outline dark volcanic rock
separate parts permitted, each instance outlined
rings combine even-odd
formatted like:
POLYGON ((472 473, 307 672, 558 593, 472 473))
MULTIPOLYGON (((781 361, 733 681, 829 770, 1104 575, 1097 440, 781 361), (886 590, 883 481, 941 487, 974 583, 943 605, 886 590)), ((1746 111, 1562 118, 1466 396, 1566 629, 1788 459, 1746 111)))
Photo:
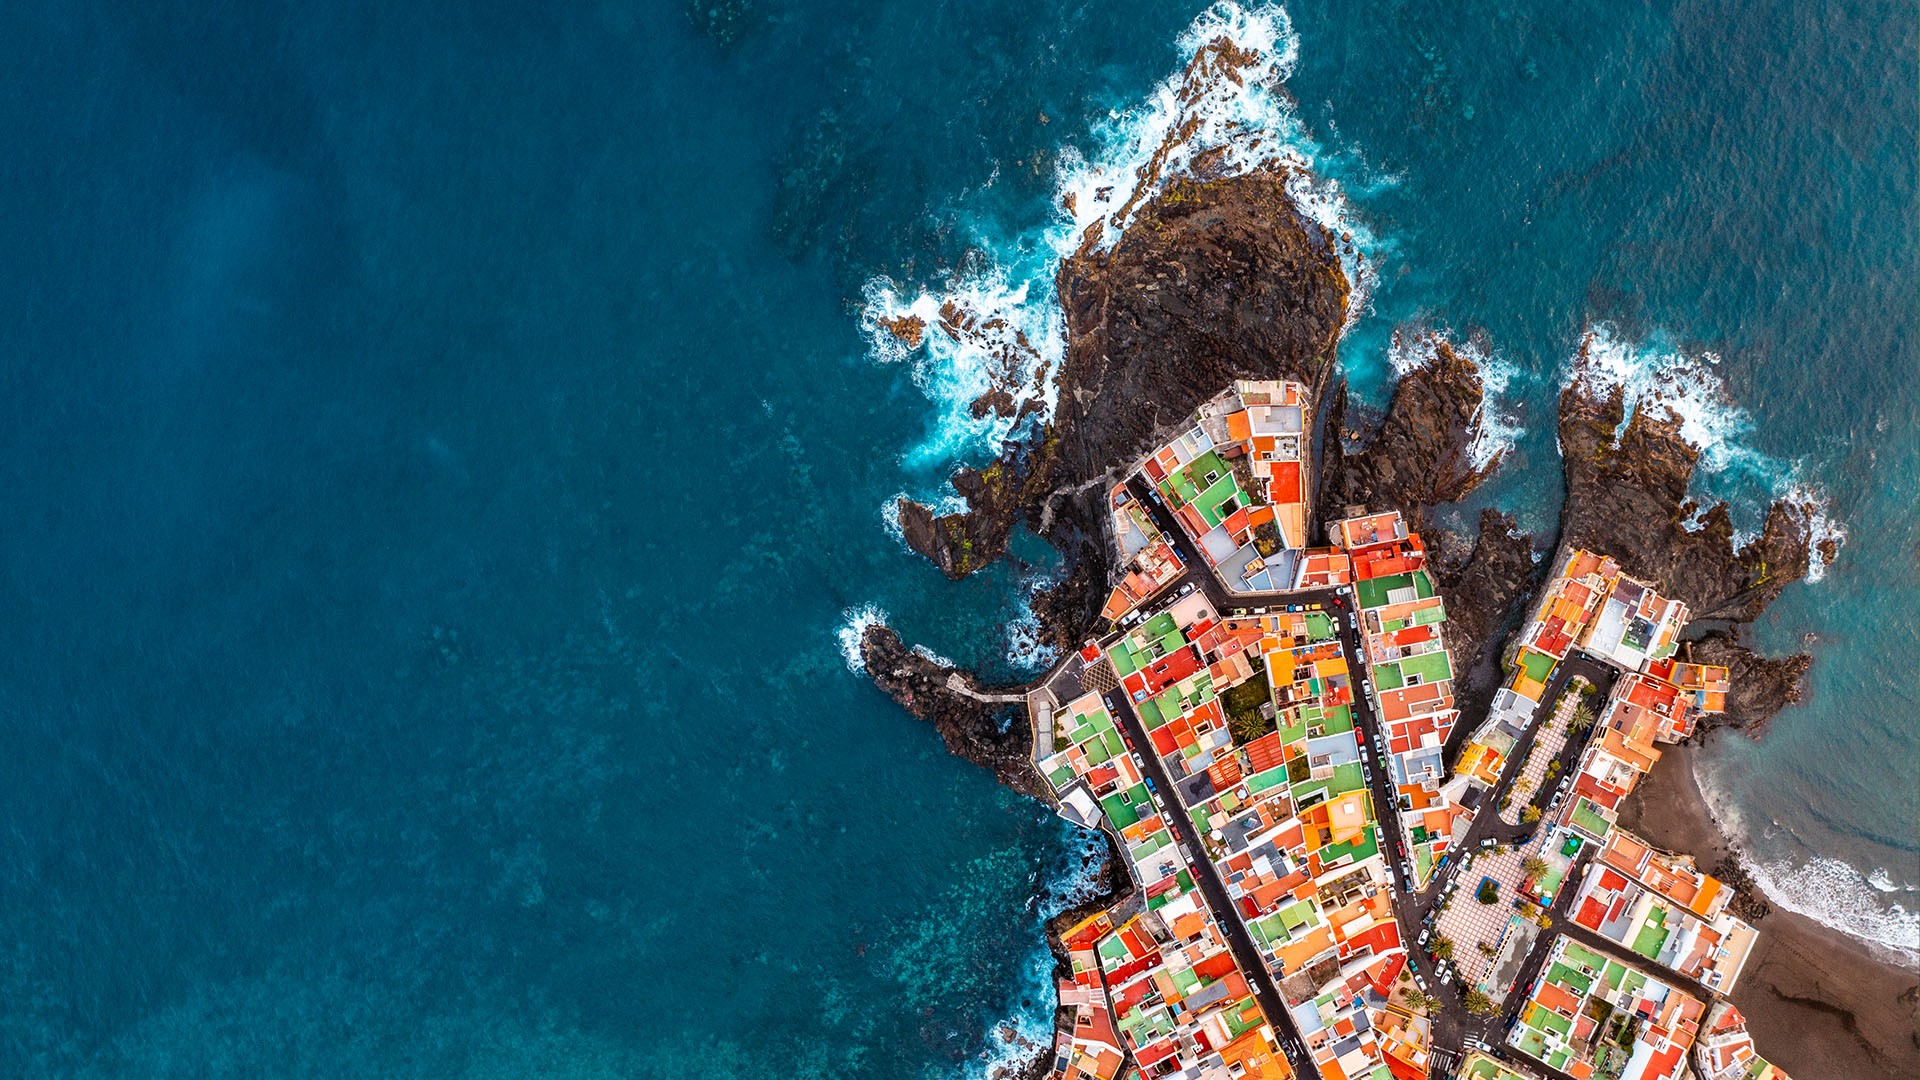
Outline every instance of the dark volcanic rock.
POLYGON ((936 517, 927 507, 903 497, 896 504, 904 538, 910 548, 935 563, 950 579, 959 579, 1004 554, 1013 525, 1017 523, 1030 490, 1038 486, 1027 459, 1009 457, 982 470, 961 469, 950 478, 955 490, 968 501, 969 510, 936 517))
POLYGON ((1322 517, 1330 522, 1344 516, 1349 505, 1371 510, 1398 509, 1426 539, 1448 614, 1443 634, 1462 678, 1463 709, 1490 699, 1496 677, 1497 636, 1511 622, 1516 604, 1535 576, 1531 536, 1517 531, 1514 518, 1490 509, 1483 511, 1474 540, 1432 533, 1427 511, 1466 496, 1499 466, 1499 456, 1476 466, 1470 452, 1484 404, 1484 385, 1477 364, 1445 338, 1429 332, 1407 330, 1413 341, 1400 340, 1424 360, 1397 382, 1387 412, 1358 452, 1347 449, 1342 433, 1348 421, 1345 385, 1338 388, 1331 404, 1322 459, 1319 504, 1322 517))
MULTIPOLYGON (((1476 466, 1470 452, 1485 397, 1479 367, 1442 337, 1422 332, 1412 346, 1426 359, 1396 383, 1386 417, 1361 451, 1352 454, 1331 434, 1322 458, 1320 507, 1324 518, 1338 519, 1347 505, 1401 509, 1413 529, 1422 529, 1427 508, 1460 500, 1498 466, 1498 456, 1476 466)), ((1345 385, 1341 385, 1330 424, 1332 434, 1345 422, 1345 385)))
POLYGON ((1043 798, 1041 780, 1030 761, 1032 730, 1025 713, 1024 696, 1016 692, 996 694, 976 687, 970 678, 905 645, 892 629, 878 625, 868 628, 861 640, 861 657, 866 670, 876 685, 905 710, 935 726, 952 754, 991 769, 1002 783, 1017 791, 1036 798, 1043 798), (1010 722, 1002 722, 1016 709, 1020 714, 1010 722))
POLYGON ((1206 182, 1175 180, 1152 202, 1108 253, 1084 249, 1063 263, 1057 282, 1069 329, 1069 346, 1056 415, 1060 483, 1070 486, 1131 461, 1168 437, 1198 406, 1241 378, 1294 378, 1319 391, 1328 375, 1346 314, 1349 287, 1332 237, 1297 211, 1281 175, 1262 173, 1206 182))
MULTIPOLYGON (((1642 408, 1626 417, 1625 392, 1618 386, 1596 389, 1577 376, 1561 394, 1559 427, 1567 489, 1560 544, 1612 554, 1628 572, 1687 603, 1697 624, 1738 624, 1755 620, 1787 585, 1806 576, 1810 566, 1811 508, 1786 499, 1770 506, 1761 534, 1736 551, 1728 507, 1723 501, 1703 510, 1687 494, 1700 452, 1681 435, 1681 422, 1671 411, 1642 408)), ((1728 630, 1709 631, 1690 646, 1697 661, 1729 665, 1734 689, 1723 724, 1751 728, 1800 698, 1810 656, 1767 659, 1751 652, 1728 630)))
POLYGON ((1522 614, 1519 602, 1538 576, 1531 535, 1517 531, 1515 519, 1490 507, 1481 512, 1478 535, 1464 560, 1443 558, 1435 563, 1435 581, 1445 601, 1448 617, 1443 626, 1444 641, 1454 656, 1455 670, 1464 674, 1456 683, 1456 704, 1469 716, 1479 716, 1489 703, 1498 684, 1500 643, 1522 614))
POLYGON ((1346 312, 1348 286, 1332 236, 1297 211, 1279 174, 1260 173, 1210 181, 1175 179, 1149 203, 1110 251, 1097 251, 1091 243, 1064 262, 1057 279, 1068 327, 1068 352, 1058 379, 1056 414, 1039 434, 1009 445, 999 461, 985 470, 961 470, 953 479, 969 510, 943 517, 903 500, 900 514, 909 545, 958 578, 1003 555, 1011 529, 1023 514, 1041 534, 1057 541, 1061 533, 1105 537, 1104 507, 1098 482, 1168 438, 1198 406, 1241 378, 1296 378, 1320 392, 1326 382, 1346 312))
POLYGON ((1561 534, 1562 544, 1611 554, 1633 576, 1659 584, 1662 592, 1687 602, 1695 619, 1750 622, 1792 582, 1805 576, 1810 565, 1808 509, 1782 499, 1771 506, 1761 535, 1737 552, 1733 546, 1731 521, 1724 501, 1700 514, 1698 527, 1687 524, 1700 508, 1686 495, 1700 452, 1682 438, 1679 418, 1638 408, 1630 419, 1624 416, 1624 390, 1592 391, 1577 378, 1561 395, 1559 428, 1568 489, 1561 534))
POLYGON ((1781 709, 1802 699, 1805 689, 1805 677, 1812 664, 1812 656, 1803 653, 1781 658, 1769 658, 1758 655, 1737 640, 1733 632, 1714 630, 1685 645, 1686 656, 1691 662, 1728 666, 1731 685, 1725 713, 1717 717, 1710 715, 1703 718, 1700 734, 1715 727, 1735 727, 1754 735, 1781 709))

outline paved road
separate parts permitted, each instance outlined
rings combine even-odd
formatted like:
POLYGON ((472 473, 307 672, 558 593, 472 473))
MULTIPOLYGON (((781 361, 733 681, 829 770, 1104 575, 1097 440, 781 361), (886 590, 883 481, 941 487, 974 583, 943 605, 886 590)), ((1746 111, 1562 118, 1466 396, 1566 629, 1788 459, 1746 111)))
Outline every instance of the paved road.
MULTIPOLYGON (((1533 833, 1540 823, 1509 825, 1498 818, 1498 803, 1521 773, 1519 763, 1524 761, 1542 724, 1573 677, 1579 676, 1594 684, 1603 697, 1610 689, 1618 674, 1606 665, 1574 653, 1558 664, 1534 713, 1526 734, 1517 742, 1499 784, 1482 796, 1480 807, 1464 838, 1453 850, 1466 853, 1489 839, 1500 844, 1512 844, 1533 833)), ((1494 1044, 1504 1038, 1505 1021, 1517 1014, 1520 994, 1508 997, 1508 1016, 1498 1023, 1493 1017, 1478 1017, 1463 1008, 1462 988, 1450 984, 1429 989, 1443 1002, 1442 1015, 1435 1018, 1433 1036, 1434 1046, 1457 1051, 1469 1036, 1494 1044)), ((1577 861, 1563 883, 1551 911, 1555 931, 1540 933, 1514 982, 1516 989, 1528 986, 1541 969, 1555 932, 1563 930, 1583 862, 1577 861)), ((1430 888, 1419 897, 1414 941, 1437 905, 1443 888, 1457 873, 1458 861, 1451 861, 1447 872, 1436 876, 1430 888)), ((1572 739, 1562 753, 1575 754, 1584 739, 1572 739)), ((1535 800, 1551 799, 1551 790, 1535 792, 1535 800)), ((1427 957, 1416 947, 1416 960, 1427 961, 1427 957)))
MULTIPOLYGON (((1440 1000, 1442 1008, 1432 1017, 1432 1047, 1458 1053, 1470 1036, 1498 1046, 1511 1016, 1517 1016, 1521 994, 1511 995, 1503 1015, 1480 1017, 1465 1010, 1459 987, 1438 981, 1435 965, 1416 942, 1447 883, 1457 871, 1457 862, 1433 878, 1426 890, 1417 893, 1401 871, 1404 838, 1387 761, 1380 748, 1384 736, 1370 693, 1360 690, 1357 677, 1353 715, 1372 777, 1370 786, 1394 881, 1393 906, 1413 971, 1427 981, 1427 992, 1440 1000)), ((1187 570, 1169 586, 1196 585, 1220 614, 1246 613, 1258 608, 1299 604, 1321 607, 1333 612, 1341 642, 1356 673, 1368 670, 1360 634, 1349 621, 1355 612, 1350 588, 1250 593, 1230 592, 1141 474, 1128 478, 1128 490, 1144 507, 1185 561, 1187 570)), ((1498 805, 1518 776, 1541 726, 1573 676, 1583 677, 1605 697, 1619 674, 1610 667, 1576 652, 1558 663, 1524 736, 1516 743, 1500 782, 1485 794, 1465 837, 1451 848, 1456 854, 1470 851, 1487 839, 1504 844, 1513 844, 1539 827, 1538 823, 1510 826, 1498 818, 1498 805)), ((1256 987, 1277 1001, 1278 993, 1232 906, 1173 786, 1123 693, 1111 694, 1145 762, 1179 813, 1169 813, 1193 855, 1203 892, 1215 910, 1238 955, 1242 943, 1255 961, 1241 964, 1257 976, 1256 987)), ((1527 987, 1541 969, 1554 933, 1542 932, 1522 966, 1515 988, 1527 987)), ((1268 1015, 1280 1017, 1290 1057, 1305 1054, 1290 1016, 1261 997, 1268 1015)), ((1553 907, 1555 931, 1568 929, 1564 915, 1575 890, 1577 862, 1553 907)), ((1305 1077, 1318 1074, 1309 1060, 1295 1060, 1295 1070, 1305 1077)), ((1571 738, 1562 753, 1571 758, 1584 740, 1571 738)), ((1476 725, 1486 718, 1461 717, 1455 723, 1476 725)), ((1552 797, 1550 789, 1534 793, 1536 802, 1552 797)), ((1530 1062, 1556 1078, 1562 1075, 1530 1062)))
POLYGON ((1156 795, 1167 804, 1163 815, 1186 853, 1201 892, 1242 970, 1247 974, 1261 1006, 1280 1038, 1282 1046, 1299 1077, 1319 1075, 1266 965, 1235 910, 1216 866, 1208 857, 1170 776, 1155 750, 1124 691, 1116 691, 1105 696, 1133 749, 1157 788, 1156 795))

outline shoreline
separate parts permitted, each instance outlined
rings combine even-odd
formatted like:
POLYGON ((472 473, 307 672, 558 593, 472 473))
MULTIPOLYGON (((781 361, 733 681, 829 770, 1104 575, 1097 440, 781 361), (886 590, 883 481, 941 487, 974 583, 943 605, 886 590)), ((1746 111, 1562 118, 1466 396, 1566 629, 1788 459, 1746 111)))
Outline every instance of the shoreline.
MULTIPOLYGON (((1755 924, 1760 934, 1731 1000, 1747 1016, 1757 1050, 1775 1064, 1798 1077, 1909 1077, 1920 1075, 1920 974, 1885 960, 1869 945, 1801 914, 1776 906, 1755 924)), ((1701 747, 1686 745, 1665 748, 1664 765, 1645 777, 1623 807, 1620 825, 1663 848, 1692 855, 1699 866, 1708 871, 1736 854, 1706 801, 1695 774, 1701 747)))

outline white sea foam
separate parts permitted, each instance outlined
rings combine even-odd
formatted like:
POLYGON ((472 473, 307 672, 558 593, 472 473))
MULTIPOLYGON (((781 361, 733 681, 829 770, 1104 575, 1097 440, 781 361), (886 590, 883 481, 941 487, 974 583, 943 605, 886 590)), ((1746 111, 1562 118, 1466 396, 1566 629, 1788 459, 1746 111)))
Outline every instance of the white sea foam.
POLYGON ((1445 341, 1459 355, 1473 362, 1479 371, 1483 389, 1482 404, 1471 421, 1472 433, 1467 452, 1475 469, 1488 469, 1513 448, 1525 433, 1509 391, 1517 371, 1511 363, 1476 336, 1458 343, 1451 332, 1443 329, 1419 332, 1394 332, 1386 352, 1387 365, 1398 380, 1435 362, 1435 343, 1445 341))
POLYGON ((1796 477, 1782 497, 1801 508, 1807 516, 1811 547, 1809 566, 1806 578, 1810 582, 1818 582, 1823 579, 1831 560, 1823 551, 1837 551, 1847 540, 1846 530, 1832 515, 1829 501, 1824 491, 1811 483, 1800 479, 1796 477))
POLYGON ((1059 652, 1054 646, 1043 639, 1041 624, 1032 606, 1035 593, 1044 583, 1040 578, 1034 578, 1023 583, 1022 598, 1018 604, 1015 617, 1009 621, 1006 631, 1008 642, 1006 658, 1016 671, 1037 674, 1050 668, 1059 659, 1059 652))
POLYGON ((1786 860, 1759 861, 1741 856, 1755 883, 1772 902, 1862 941, 1908 966, 1920 966, 1920 913, 1887 898, 1887 890, 1879 889, 1855 867, 1841 860, 1817 855, 1798 863, 1786 860))
POLYGON ((937 517, 965 511, 968 503, 949 487, 945 491, 929 496, 914 496, 902 491, 891 496, 882 503, 878 512, 885 531, 906 550, 908 550, 900 513, 900 501, 904 499, 916 502, 927 507, 937 517))
POLYGON ((1806 854, 1797 858, 1781 853, 1758 858, 1737 839, 1751 835, 1737 806, 1713 785, 1710 774, 1695 770, 1695 779, 1714 819, 1720 823, 1737 858, 1761 893, 1772 903, 1863 942, 1896 963, 1920 967, 1920 910, 1912 910, 1890 896, 1914 890, 1900 886, 1885 868, 1876 867, 1866 873, 1842 860, 1813 851, 1774 822, 1761 836, 1770 848, 1797 846, 1806 854))
POLYGON ((874 625, 884 625, 888 618, 887 613, 876 605, 869 603, 855 608, 849 608, 843 612, 843 623, 836 631, 836 637, 843 660, 850 672, 857 675, 865 673, 864 663, 861 653, 861 642, 867 630, 874 625))
POLYGON ((1625 408, 1622 424, 1638 409, 1665 410, 1681 423, 1680 434, 1700 451, 1700 467, 1710 473, 1725 473, 1739 468, 1776 481, 1785 479, 1791 468, 1744 444, 1754 427, 1751 416, 1731 399, 1721 378, 1710 369, 1720 362, 1715 353, 1688 356, 1654 339, 1640 345, 1623 340, 1612 325, 1600 322, 1588 330, 1584 343, 1585 354, 1570 369, 1568 379, 1595 393, 1605 393, 1615 386, 1623 388, 1625 408))
POLYGON ((871 355, 881 362, 910 362, 915 383, 937 407, 932 431, 906 455, 909 466, 925 467, 954 460, 979 449, 993 450, 1012 431, 1013 421, 990 411, 977 418, 971 414, 974 402, 997 386, 1010 388, 1018 403, 1034 402, 1044 415, 1052 411, 1055 387, 1052 378, 1041 378, 1041 371, 1057 372, 1065 353, 1064 317, 1054 299, 1051 280, 1053 256, 1017 255, 1017 245, 988 245, 1013 257, 1009 261, 964 274, 939 291, 921 291, 904 298, 890 281, 878 278, 865 286, 863 327, 871 355), (914 319, 922 326, 920 347, 914 349, 886 326, 899 319, 914 319), (943 310, 957 316, 951 331, 943 320, 943 310))
MULTIPOLYGON (((1722 360, 1710 351, 1692 357, 1666 345, 1657 335, 1642 343, 1629 343, 1608 323, 1590 327, 1566 380, 1598 395, 1620 386, 1625 406, 1622 428, 1637 409, 1666 412, 1679 422, 1681 436, 1700 450, 1699 467, 1710 483, 1715 477, 1755 480, 1775 499, 1787 501, 1805 513, 1814 546, 1806 579, 1816 583, 1824 577, 1829 561, 1818 548, 1841 546, 1847 537, 1844 528, 1830 515, 1830 503, 1823 489, 1805 477, 1806 462, 1779 460, 1746 444, 1755 427, 1751 416, 1729 394, 1722 378, 1713 370, 1722 360)), ((1758 535, 1753 528, 1736 528, 1732 538, 1737 550, 1758 535)))
POLYGON ((1222 2, 1201 13, 1177 41, 1182 66, 1133 107, 1114 111, 1092 131, 1090 149, 1063 148, 1056 177, 1058 215, 1038 228, 1006 236, 975 227, 978 247, 993 254, 987 268, 963 272, 936 289, 904 290, 891 280, 877 279, 866 286, 863 323, 872 357, 880 361, 912 363, 915 381, 937 407, 933 432, 907 453, 907 464, 924 467, 995 449, 1013 430, 1015 420, 991 413, 975 419, 972 403, 995 386, 1011 388, 1017 403, 1050 414, 1065 350, 1065 326, 1053 284, 1058 264, 1096 228, 1095 248, 1113 244, 1143 205, 1171 178, 1188 174, 1203 151, 1214 170, 1232 173, 1268 167, 1286 172, 1286 186, 1302 213, 1332 233, 1351 285, 1347 326, 1367 312, 1377 273, 1367 253, 1377 245, 1351 212, 1343 188, 1330 174, 1335 158, 1307 134, 1282 86, 1294 69, 1300 42, 1285 11, 1276 5, 1222 2), (888 329, 887 323, 911 317, 924 328, 917 348, 888 329), (966 329, 950 333, 941 320, 943 311, 956 315, 966 329))
POLYGON ((1901 891, 1914 891, 1912 886, 1904 886, 1894 881, 1889 871, 1881 867, 1876 867, 1867 877, 1868 883, 1875 889, 1883 893, 1889 893, 1901 891))
POLYGON ((958 666, 953 660, 923 645, 915 644, 910 648, 914 653, 931 662, 949 668, 957 668, 958 666))

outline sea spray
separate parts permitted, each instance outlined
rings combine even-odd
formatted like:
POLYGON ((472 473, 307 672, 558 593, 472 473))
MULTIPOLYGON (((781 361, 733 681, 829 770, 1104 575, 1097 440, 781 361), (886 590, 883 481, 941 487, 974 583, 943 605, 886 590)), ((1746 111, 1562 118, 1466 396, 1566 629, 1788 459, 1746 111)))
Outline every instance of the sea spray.
MULTIPOLYGON (((1618 436, 1637 410, 1666 413, 1679 423, 1681 437, 1699 450, 1699 470, 1693 481, 1702 503, 1726 497, 1751 519, 1737 523, 1732 537, 1736 550, 1758 537, 1759 515, 1773 500, 1785 501, 1805 516, 1812 546, 1807 581, 1819 582, 1846 537, 1845 529, 1831 516, 1829 499, 1821 487, 1805 477, 1810 466, 1804 460, 1781 460, 1746 444, 1756 428, 1750 414, 1734 400, 1715 370, 1721 359, 1710 351, 1691 356, 1674 347, 1657 331, 1638 344, 1625 340, 1613 325, 1601 322, 1589 328, 1567 372, 1564 385, 1575 385, 1597 397, 1621 390, 1624 409, 1618 436)), ((1696 507, 1694 522, 1705 511, 1696 507)))
POLYGON ((1299 39, 1286 12, 1277 6, 1218 3, 1200 14, 1176 42, 1184 64, 1135 105, 1113 111, 1089 133, 1091 149, 1063 148, 1055 181, 1057 215, 1039 227, 1003 233, 974 224, 976 246, 989 254, 983 265, 958 271, 942 285, 914 289, 881 277, 864 287, 862 327, 873 360, 911 365, 914 381, 936 406, 931 432, 906 452, 904 464, 919 470, 996 451, 1019 423, 1040 423, 1051 414, 1066 349, 1065 326, 1053 280, 1061 261, 1084 243, 1099 249, 1114 244, 1142 207, 1174 177, 1189 175, 1203 152, 1210 176, 1269 169, 1280 173, 1298 208, 1332 235, 1351 288, 1346 327, 1368 312, 1377 272, 1369 257, 1376 240, 1352 212, 1338 179, 1345 158, 1326 150, 1307 133, 1283 87, 1298 59, 1299 39))
POLYGON ((865 669, 861 645, 867 630, 876 625, 884 625, 888 619, 887 613, 876 605, 870 603, 847 609, 843 613, 843 623, 836 631, 836 637, 841 655, 849 671, 856 675, 865 675, 865 669))
POLYGON ((1395 330, 1385 350, 1386 365, 1396 381, 1436 362, 1436 348, 1444 342, 1457 355, 1475 364, 1482 383, 1482 403, 1470 421, 1472 435, 1466 452, 1475 470, 1488 470, 1515 447, 1524 433, 1510 390, 1518 371, 1494 349, 1484 335, 1472 334, 1460 342, 1451 330, 1415 326, 1395 330))
POLYGON ((1754 429, 1752 419, 1729 395, 1722 379, 1711 369, 1719 360, 1712 352, 1692 357, 1666 344, 1658 333, 1639 345, 1624 340, 1614 326, 1603 322, 1590 327, 1566 379, 1593 394, 1604 395, 1616 387, 1622 389, 1625 409, 1621 431, 1636 410, 1664 410, 1678 420, 1682 437, 1700 451, 1700 469, 1717 475, 1741 470, 1775 482, 1784 476, 1788 467, 1745 444, 1754 429))

